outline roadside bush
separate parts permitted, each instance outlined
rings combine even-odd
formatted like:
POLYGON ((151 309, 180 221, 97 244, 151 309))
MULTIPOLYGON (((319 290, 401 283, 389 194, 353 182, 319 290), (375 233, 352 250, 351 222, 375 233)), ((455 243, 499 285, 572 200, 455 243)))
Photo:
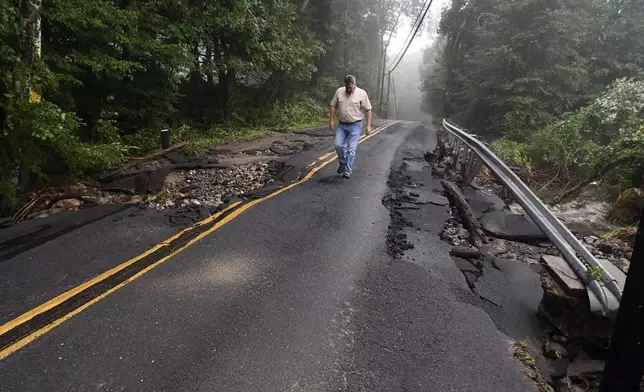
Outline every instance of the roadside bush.
POLYGON ((492 149, 503 161, 513 166, 517 166, 521 167, 530 168, 531 164, 531 160, 527 149, 527 145, 522 143, 510 140, 506 138, 496 139, 492 144, 492 149))
POLYGON ((644 82, 634 79, 618 79, 596 100, 574 112, 565 114, 557 121, 528 136, 523 137, 518 141, 506 137, 493 142, 494 151, 503 159, 517 166, 537 169, 559 175, 564 179, 579 186, 602 178, 605 184, 612 186, 617 193, 622 190, 633 186, 632 177, 633 168, 641 165, 644 160, 644 82))

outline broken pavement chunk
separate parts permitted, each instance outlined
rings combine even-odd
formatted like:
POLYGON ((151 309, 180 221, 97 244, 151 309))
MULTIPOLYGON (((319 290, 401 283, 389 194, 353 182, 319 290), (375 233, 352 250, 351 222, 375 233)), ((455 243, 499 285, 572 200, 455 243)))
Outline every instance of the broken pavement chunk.
POLYGON ((569 295, 581 296, 585 294, 586 290, 584 285, 576 275, 574 271, 563 258, 558 256, 542 255, 540 261, 545 266, 547 271, 552 277, 565 291, 569 295))

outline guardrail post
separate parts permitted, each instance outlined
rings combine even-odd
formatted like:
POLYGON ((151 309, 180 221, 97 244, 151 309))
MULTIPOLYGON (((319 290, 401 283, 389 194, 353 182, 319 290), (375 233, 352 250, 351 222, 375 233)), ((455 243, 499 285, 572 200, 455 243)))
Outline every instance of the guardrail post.
POLYGON ((464 147, 464 151, 462 159, 460 168, 461 178, 464 178, 468 167, 471 156, 473 152, 467 145, 464 147))
POLYGON ((625 392, 638 391, 644 374, 644 210, 640 219, 639 228, 635 242, 630 265, 618 312, 607 359, 599 391, 604 392, 625 392))
POLYGON ((460 153, 461 145, 462 143, 460 139, 459 138, 456 142, 455 155, 455 165, 458 164, 460 153))
POLYGON ((463 183, 467 185, 471 185, 473 183, 476 176, 482 167, 484 162, 480 161, 477 157, 477 159, 475 159, 473 165, 468 169, 466 174, 463 179, 463 183))

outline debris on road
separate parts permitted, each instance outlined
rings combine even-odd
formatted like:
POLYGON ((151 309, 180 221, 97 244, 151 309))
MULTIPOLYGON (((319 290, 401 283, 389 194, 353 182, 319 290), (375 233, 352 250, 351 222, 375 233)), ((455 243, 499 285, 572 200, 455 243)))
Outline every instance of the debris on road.
POLYGON ((183 219, 176 217, 170 220, 177 222, 203 215, 206 210, 192 207, 204 206, 214 210, 233 196, 242 196, 271 184, 287 167, 285 161, 292 155, 313 148, 314 142, 329 136, 325 134, 313 136, 300 132, 291 134, 278 133, 262 140, 247 142, 235 142, 213 147, 196 156, 187 156, 182 151, 183 144, 140 158, 132 158, 130 164, 105 174, 95 183, 82 183, 66 187, 45 189, 27 196, 26 201, 10 220, 3 220, 2 227, 36 218, 45 218, 66 211, 72 211, 105 204, 139 204, 159 210, 186 209, 183 219))

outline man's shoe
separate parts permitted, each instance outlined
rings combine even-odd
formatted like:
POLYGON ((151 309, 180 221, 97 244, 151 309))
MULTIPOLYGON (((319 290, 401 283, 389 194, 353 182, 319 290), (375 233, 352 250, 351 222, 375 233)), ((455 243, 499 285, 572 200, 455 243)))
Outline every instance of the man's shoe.
POLYGON ((337 170, 338 175, 339 174, 342 174, 344 170, 344 164, 342 163, 341 162, 337 170))
POLYGON ((344 171, 343 178, 348 179, 350 179, 351 175, 351 173, 345 172, 344 171))

